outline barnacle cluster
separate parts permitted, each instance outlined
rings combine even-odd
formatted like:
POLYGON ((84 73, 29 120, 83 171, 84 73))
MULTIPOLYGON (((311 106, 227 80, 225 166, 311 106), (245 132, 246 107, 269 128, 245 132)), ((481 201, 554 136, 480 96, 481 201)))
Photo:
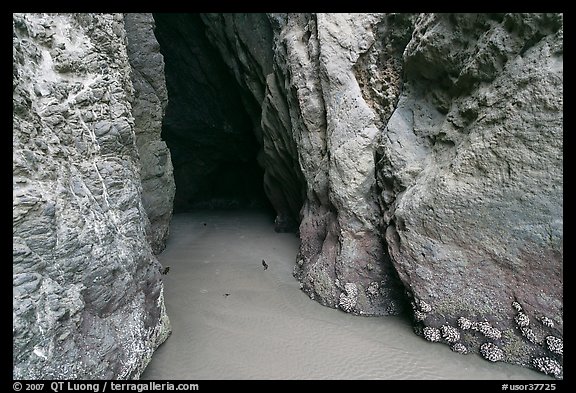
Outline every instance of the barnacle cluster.
POLYGON ((481 345, 480 350, 481 355, 486 359, 490 361, 495 362, 502 360, 504 357, 504 352, 496 345, 492 343, 488 342, 481 345))
POLYGON ((459 317, 457 321, 459 327, 463 330, 467 330, 472 328, 472 322, 468 319, 464 317, 459 317))
POLYGON ((416 321, 422 321, 427 318, 427 313, 422 312, 418 310, 417 310, 415 311, 414 312, 414 317, 416 321))
POLYGON ((516 315, 515 320, 516 324, 520 327, 526 327, 528 326, 530 322, 528 317, 525 313, 521 312, 520 312, 516 315))
POLYGON ((482 322, 477 323, 477 330, 481 333, 486 337, 492 339, 500 339, 501 337, 501 331, 496 328, 492 326, 486 321, 482 322))
POLYGON ((557 337, 550 335, 546 337, 546 344, 548 349, 552 352, 561 355, 563 355, 563 340, 557 337))
POLYGON ((346 312, 350 312, 354 307, 356 305, 358 293, 358 289, 354 283, 346 283, 344 289, 345 293, 341 293, 339 299, 339 307, 346 312))
POLYGON ((550 358, 546 357, 538 357, 540 358, 535 358, 531 361, 536 369, 543 373, 557 377, 561 375, 563 370, 561 365, 556 361, 550 358))
POLYGON ((545 326, 548 327, 553 328, 554 326, 554 321, 549 318, 544 316, 540 318, 541 323, 545 326))
POLYGON ((534 332, 529 325, 530 325, 530 320, 527 314, 523 313, 523 309, 519 303, 515 301, 512 303, 512 307, 517 311, 517 313, 514 319, 515 323, 520 331, 523 337, 533 344, 537 344, 537 338, 534 332))
POLYGON ((417 298, 416 297, 412 303, 411 303, 413 310, 414 314, 413 314, 416 321, 424 321, 426 318, 428 313, 432 312, 432 307, 427 303, 424 301, 417 298))
POLYGON ((444 339, 445 340, 449 343, 455 343, 460 339, 460 335, 459 331, 455 328, 449 325, 442 325, 440 329, 441 334, 444 339))
POLYGON ((379 295, 379 283, 377 282, 371 282, 367 289, 366 290, 368 297, 373 298, 379 295))
POLYGON ((467 354, 468 352, 466 346, 461 343, 455 343, 450 347, 452 351, 463 354, 467 354))
POLYGON ((524 337, 529 341, 534 344, 538 343, 537 342, 537 339, 535 334, 533 330, 529 327, 528 326, 519 327, 521 332, 523 337, 524 337))
POLYGON ((422 312, 428 313, 432 311, 432 307, 429 304, 422 300, 416 299, 416 303, 419 308, 422 312))
POLYGON ((440 341, 441 335, 440 330, 436 328, 428 326, 427 326, 423 328, 423 335, 425 339, 432 342, 436 342, 440 341))

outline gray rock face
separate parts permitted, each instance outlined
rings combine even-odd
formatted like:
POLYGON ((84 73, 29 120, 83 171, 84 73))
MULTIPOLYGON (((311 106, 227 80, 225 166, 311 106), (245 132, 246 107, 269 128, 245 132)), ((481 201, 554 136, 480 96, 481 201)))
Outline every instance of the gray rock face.
POLYGON ((138 152, 135 137, 135 123, 130 103, 133 91, 122 14, 13 14, 13 378, 18 379, 118 379, 137 378, 148 362, 154 350, 169 335, 170 327, 164 306, 160 267, 146 238, 146 214, 142 199, 138 152))
POLYGON ((127 39, 127 52, 132 71, 131 76, 134 89, 134 97, 132 103, 132 113, 134 117, 134 129, 140 160, 140 173, 143 191, 142 196, 142 201, 150 223, 147 227, 147 237, 155 254, 159 253, 164 249, 169 233, 169 225, 171 220, 175 189, 173 170, 170 152, 165 142, 160 139, 163 118, 168 100, 164 70, 164 62, 159 45, 154 35, 154 20, 151 14, 124 14, 124 23, 127 39))
POLYGON ((502 333, 501 337, 471 330, 465 332, 461 341, 476 350, 481 343, 492 341, 503 349, 503 360, 528 365, 536 357, 549 356, 561 362, 561 357, 549 352, 543 342, 547 334, 562 336, 563 327, 562 260, 563 219, 562 100, 563 80, 562 15, 471 15, 421 15, 415 21, 415 31, 403 54, 405 81, 397 107, 382 133, 377 169, 386 230, 386 240, 397 271, 414 298, 426 301, 432 309, 420 323, 433 327, 454 323, 460 315, 480 324, 486 321, 502 333), (514 321, 516 301, 531 320, 552 318, 555 328, 549 328, 538 322, 530 324, 532 334, 514 321))
POLYGON ((299 206, 298 189, 305 189, 300 216, 301 247, 294 273, 311 298, 351 313, 370 315, 395 314, 404 308, 405 292, 412 303, 416 332, 448 344, 460 352, 481 352, 488 358, 532 366, 561 377, 562 351, 551 351, 544 337, 562 338, 563 326, 562 268, 563 210, 562 133, 563 15, 550 14, 415 14, 278 14, 250 16, 202 15, 210 41, 219 49, 240 86, 260 105, 253 116, 260 122, 267 183, 274 185, 285 206, 299 206), (521 311, 533 323, 520 325, 517 316, 521 311))

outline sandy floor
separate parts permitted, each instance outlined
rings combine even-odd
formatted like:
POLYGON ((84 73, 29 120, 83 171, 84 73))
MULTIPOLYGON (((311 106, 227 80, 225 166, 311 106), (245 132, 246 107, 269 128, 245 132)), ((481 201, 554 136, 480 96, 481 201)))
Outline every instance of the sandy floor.
POLYGON ((446 379, 549 379, 545 375, 520 367, 499 363, 493 364, 475 355, 460 355, 451 351, 447 345, 431 343, 414 334, 408 322, 398 317, 359 317, 322 306, 305 295, 291 274, 298 246, 298 238, 293 234, 280 234, 273 231, 272 218, 260 212, 202 211, 196 213, 174 215, 168 247, 159 257, 164 266, 171 266, 170 272, 165 277, 165 299, 173 330, 171 337, 159 348, 141 379, 446 379), (265 271, 262 265, 262 258, 270 266, 265 271))

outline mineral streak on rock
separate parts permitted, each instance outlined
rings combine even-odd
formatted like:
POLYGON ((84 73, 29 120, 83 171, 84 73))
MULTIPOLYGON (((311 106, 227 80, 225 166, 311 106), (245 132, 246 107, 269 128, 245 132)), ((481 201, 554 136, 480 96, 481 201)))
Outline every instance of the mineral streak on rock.
POLYGON ((18 379, 121 379, 138 378, 159 344, 165 340, 171 329, 164 306, 160 267, 146 238, 147 215, 143 203, 135 125, 139 120, 135 118, 131 104, 133 92, 130 65, 126 50, 126 36, 122 14, 13 14, 13 378, 18 379))

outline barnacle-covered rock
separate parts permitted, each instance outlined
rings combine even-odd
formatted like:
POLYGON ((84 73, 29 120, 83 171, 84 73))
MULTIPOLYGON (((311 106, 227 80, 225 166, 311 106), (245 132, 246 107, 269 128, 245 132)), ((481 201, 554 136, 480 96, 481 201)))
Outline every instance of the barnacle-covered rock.
POLYGON ((488 338, 493 339, 500 339, 501 337, 501 332, 497 329, 490 325, 488 322, 484 321, 485 322, 479 322, 477 325, 478 331, 488 338))
POLYGON ((522 306, 517 302, 515 301, 512 303, 512 307, 518 312, 524 311, 523 310, 522 306))
POLYGON ((557 337, 551 335, 546 337, 546 344, 548 348, 550 351, 560 355, 563 355, 563 340, 557 337))
POLYGON ((520 312, 516 315, 515 320, 516 324, 520 327, 525 327, 529 325, 529 320, 528 316, 524 313, 522 312, 520 312))
POLYGON ((440 330, 436 328, 428 326, 427 326, 423 328, 423 334, 425 339, 432 342, 436 342, 440 341, 441 335, 440 330))
POLYGON ((504 357, 504 353, 501 348, 500 349, 497 345, 487 342, 489 343, 484 343, 480 348, 480 352, 482 356, 486 359, 490 361, 495 362, 502 360, 504 357))
POLYGON ((468 352, 468 350, 464 344, 460 343, 455 343, 450 347, 452 351, 463 354, 467 354, 468 352))
POLYGON ((344 289, 345 292, 341 293, 339 299, 339 306, 343 311, 347 312, 351 312, 357 302, 358 292, 356 285, 353 283, 346 283, 344 289))
POLYGON ((562 374, 563 370, 561 365, 556 361, 550 358, 546 357, 541 357, 537 358, 533 358, 532 362, 534 366, 537 370, 546 374, 551 375, 558 377, 562 374))
POLYGON ((552 328, 554 327, 554 323, 553 320, 545 316, 544 316, 540 318, 541 323, 545 326, 548 327, 552 328))
POLYGON ((472 326, 472 322, 468 319, 464 317, 460 317, 457 321, 459 327, 463 330, 467 330, 471 328, 472 326))
POLYGON ((459 331, 455 328, 449 325, 442 325, 440 329, 442 337, 449 343, 454 343, 458 341, 460 339, 460 335, 459 331))

